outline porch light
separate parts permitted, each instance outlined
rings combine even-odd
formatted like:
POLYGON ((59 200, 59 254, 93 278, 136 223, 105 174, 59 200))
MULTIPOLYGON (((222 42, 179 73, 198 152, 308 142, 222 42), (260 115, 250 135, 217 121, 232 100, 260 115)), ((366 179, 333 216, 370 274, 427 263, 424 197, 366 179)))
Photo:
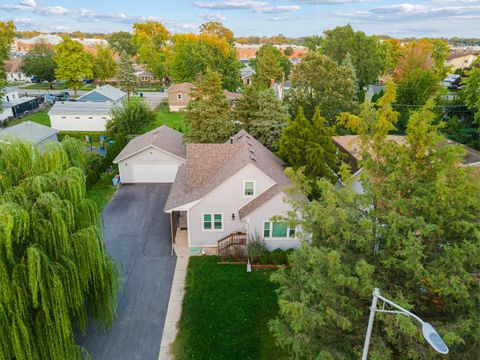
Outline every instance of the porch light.
POLYGON ((232 221, 235 221, 235 217, 236 218, 234 213, 232 213, 232 221))

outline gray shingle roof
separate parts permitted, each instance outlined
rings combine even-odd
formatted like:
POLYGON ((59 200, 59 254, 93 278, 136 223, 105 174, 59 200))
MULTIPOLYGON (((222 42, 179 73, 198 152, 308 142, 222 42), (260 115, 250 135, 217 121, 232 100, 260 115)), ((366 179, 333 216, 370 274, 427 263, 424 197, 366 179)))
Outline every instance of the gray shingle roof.
POLYGON ((77 101, 82 101, 82 98, 87 97, 92 93, 96 92, 101 94, 111 99, 111 101, 117 102, 124 98, 127 94, 127 93, 110 85, 105 85, 100 87, 99 87, 77 98, 77 101))
POLYGON ((103 102, 84 102, 66 101, 64 102, 56 102, 49 112, 49 115, 94 115, 105 116, 109 115, 114 106, 118 106, 120 104, 109 101, 103 102))
POLYGON ((183 134, 167 126, 164 125, 151 131, 137 137, 133 138, 114 160, 113 162, 116 163, 133 155, 150 146, 155 146, 179 157, 185 159, 186 157, 186 148, 183 142, 183 134))
POLYGON ((29 121, 25 121, 17 125, 0 130, 0 138, 13 137, 17 137, 23 140, 31 142, 37 144, 57 133, 56 130, 46 126, 29 121))
POLYGON ((284 173, 284 164, 281 160, 245 131, 241 130, 225 144, 187 144, 186 164, 180 167, 165 206, 166 211, 202 198, 249 163, 255 166, 276 182, 280 189, 291 185, 291 181, 284 173))

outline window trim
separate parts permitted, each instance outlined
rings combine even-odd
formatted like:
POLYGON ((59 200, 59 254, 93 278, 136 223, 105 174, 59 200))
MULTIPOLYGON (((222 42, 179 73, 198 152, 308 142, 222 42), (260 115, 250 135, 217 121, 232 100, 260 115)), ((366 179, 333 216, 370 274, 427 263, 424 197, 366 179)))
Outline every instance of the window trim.
POLYGON ((243 190, 242 195, 243 193, 243 198, 251 198, 256 196, 256 182, 253 180, 244 180, 243 183, 243 190), (251 195, 247 195, 245 194, 246 188, 246 183, 250 183, 250 181, 253 185, 253 194, 251 195))
POLYGON ((214 212, 210 213, 206 212, 208 213, 202 213, 202 215, 201 219, 202 223, 201 228, 202 228, 202 232, 223 232, 224 230, 224 214, 219 212, 214 212), (204 224, 204 216, 206 215, 210 215, 211 217, 211 224, 212 228, 210 229, 205 229, 204 224), (215 229, 215 215, 220 215, 221 217, 221 229, 215 229))
POLYGON ((291 228, 287 223, 287 229, 286 236, 284 237, 274 237, 273 234, 273 223, 275 222, 279 223, 279 221, 264 220, 262 224, 263 224, 262 232, 264 239, 269 240, 281 240, 294 239, 296 238, 297 228, 291 228), (265 236, 265 224, 266 224, 269 223, 269 237, 265 236), (294 232, 293 236, 289 235, 292 230, 294 230, 294 232))

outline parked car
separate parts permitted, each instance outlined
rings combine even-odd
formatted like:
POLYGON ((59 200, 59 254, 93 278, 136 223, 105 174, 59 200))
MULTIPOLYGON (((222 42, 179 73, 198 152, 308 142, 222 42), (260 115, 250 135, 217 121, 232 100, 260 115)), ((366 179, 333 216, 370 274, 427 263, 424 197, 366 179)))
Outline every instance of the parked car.
POLYGON ((34 83, 39 83, 41 82, 40 78, 33 76, 35 77, 31 77, 31 82, 34 83))
POLYGON ((54 104, 56 102, 57 98, 57 96, 55 94, 47 93, 43 95, 45 102, 49 104, 54 104))
POLYGON ((62 101, 66 101, 70 99, 70 95, 69 92, 65 91, 63 91, 56 95, 56 100, 62 101))

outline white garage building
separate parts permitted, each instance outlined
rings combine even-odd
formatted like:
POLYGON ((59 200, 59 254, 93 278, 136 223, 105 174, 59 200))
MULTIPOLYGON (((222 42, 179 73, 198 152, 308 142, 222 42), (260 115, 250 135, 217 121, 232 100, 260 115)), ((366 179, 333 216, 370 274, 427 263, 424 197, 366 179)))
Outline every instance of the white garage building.
POLYGON ((113 162, 119 166, 120 178, 121 182, 125 184, 132 183, 173 183, 177 173, 178 167, 185 163, 186 153, 186 148, 183 142, 183 134, 166 126, 162 126, 133 139, 127 145, 116 158, 113 162))
POLYGON ((121 106, 121 103, 117 103, 109 101, 99 102, 85 102, 65 101, 63 102, 56 102, 54 106, 50 109, 49 114, 51 122, 51 127, 60 131, 97 131, 99 132, 106 131, 106 124, 111 118, 111 112, 114 107, 121 106))

